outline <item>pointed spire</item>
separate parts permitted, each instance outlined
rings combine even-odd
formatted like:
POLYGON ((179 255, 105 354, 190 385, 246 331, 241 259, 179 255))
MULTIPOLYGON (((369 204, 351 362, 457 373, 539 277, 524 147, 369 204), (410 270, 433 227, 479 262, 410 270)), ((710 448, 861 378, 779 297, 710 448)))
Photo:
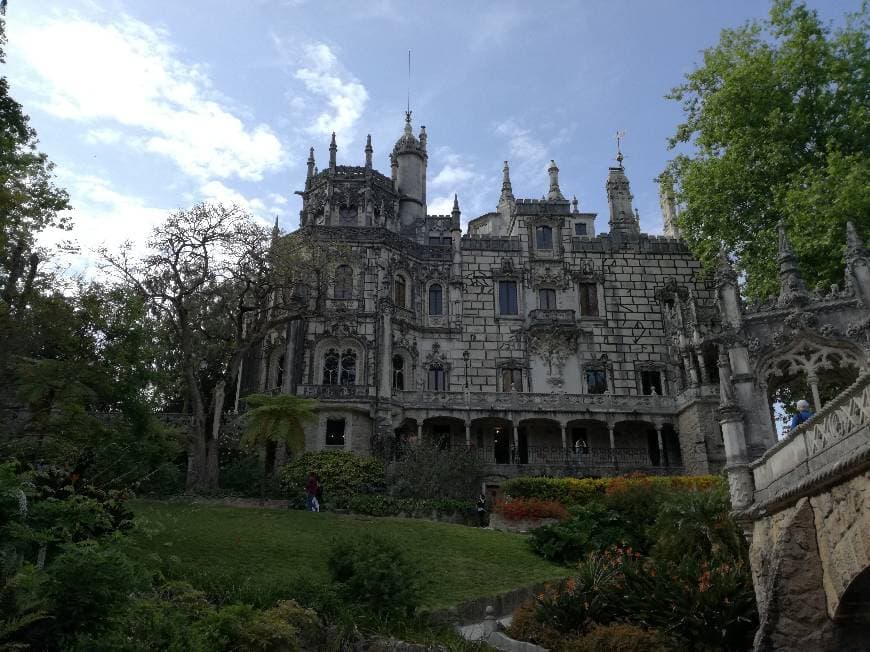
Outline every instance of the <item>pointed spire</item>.
POLYGON ((365 165, 366 169, 371 169, 372 165, 372 157, 373 151, 370 133, 367 137, 365 151, 365 165))
POLYGON ((460 229, 460 219, 461 213, 458 200, 458 195, 454 193, 454 201, 452 210, 451 215, 451 230, 456 230, 460 229))
POLYGON ((421 150, 425 153, 426 151, 428 136, 425 125, 421 125, 419 135, 419 139, 421 150))
POLYGON ((579 203, 577 198, 574 194, 572 201, 572 213, 576 214, 579 213, 579 203))
POLYGON ((315 164, 314 149, 312 146, 310 149, 309 156, 307 162, 307 178, 312 178, 315 174, 315 164))
POLYGON ((334 171, 336 166, 336 153, 337 151, 336 136, 335 132, 332 132, 331 140, 329 148, 330 153, 329 166, 331 171, 334 171))
POLYGON ((797 258, 787 237, 784 223, 780 221, 777 226, 779 245, 779 252, 778 256, 780 280, 780 293, 777 304, 779 308, 798 307, 808 302, 808 295, 803 281, 800 275, 797 263, 797 258))
POLYGON ((413 136, 411 121, 412 112, 410 110, 406 110, 405 115, 405 119, 404 134, 408 136, 413 136))
POLYGON ((564 197, 561 192, 559 186, 559 180, 558 176, 559 170, 554 160, 551 160, 548 170, 550 182, 549 192, 547 196, 547 200, 564 200, 564 197))
POLYGON ((630 184, 620 160, 620 167, 609 167, 608 177, 605 185, 609 207, 609 223, 611 232, 618 232, 631 236, 636 236, 640 234, 639 222, 632 205, 633 197, 630 190, 630 184))
POLYGON ((503 171, 503 181, 499 204, 504 201, 513 201, 514 197, 512 191, 512 186, 510 176, 509 162, 504 160, 503 171))
POLYGON ((274 225, 272 231, 272 238, 273 240, 277 238, 278 237, 280 232, 278 223, 279 221, 279 217, 276 213, 275 218, 275 220, 274 225))

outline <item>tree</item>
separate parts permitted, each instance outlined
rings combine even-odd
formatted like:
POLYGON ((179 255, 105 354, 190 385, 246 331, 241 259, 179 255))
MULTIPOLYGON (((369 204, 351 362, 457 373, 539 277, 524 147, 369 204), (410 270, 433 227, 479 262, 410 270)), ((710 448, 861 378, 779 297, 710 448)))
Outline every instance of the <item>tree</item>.
POLYGON ((746 293, 751 298, 764 298, 778 289, 776 224, 784 222, 808 283, 827 287, 842 280, 846 220, 852 220, 860 232, 870 235, 870 85, 866 2, 836 33, 822 23, 815 11, 791 0, 775 0, 767 20, 751 22, 741 28, 723 30, 719 43, 703 52, 703 64, 686 76, 685 82, 672 90, 668 97, 682 103, 685 119, 669 142, 670 148, 689 143, 694 151, 674 157, 660 179, 664 185, 674 184, 681 212, 677 222, 691 249, 712 269, 721 245, 735 256, 738 269, 747 274, 746 293))
MULTIPOLYGON (((69 207, 67 192, 54 186, 52 175, 53 165, 44 153, 38 151, 36 134, 20 104, 10 97, 7 78, 3 76, 0 80, 0 311, 11 309, 13 302, 21 303, 26 300, 36 275, 39 256, 33 250, 36 234, 50 226, 68 228, 69 218, 57 213, 69 207)), ((0 63, 5 63, 5 21, 0 11, 0 63)))
POLYGON ((295 456, 305 449, 303 423, 314 418, 317 401, 292 395, 273 395, 255 394, 244 398, 246 405, 254 408, 245 414, 246 427, 240 442, 242 446, 249 448, 258 448, 261 454, 260 471, 261 504, 265 503, 266 475, 265 445, 271 442, 285 443, 295 456))
POLYGON ((243 361, 262 344, 267 335, 297 319, 301 319, 324 302, 330 272, 340 251, 301 232, 280 239, 276 228, 271 235, 237 207, 200 204, 188 210, 175 212, 154 230, 148 244, 150 253, 139 259, 131 256, 129 247, 118 253, 102 251, 106 269, 139 295, 156 317, 167 324, 167 345, 183 382, 186 404, 191 420, 188 454, 187 488, 193 490, 217 488, 218 476, 218 441, 228 401, 228 390, 237 382, 243 361))

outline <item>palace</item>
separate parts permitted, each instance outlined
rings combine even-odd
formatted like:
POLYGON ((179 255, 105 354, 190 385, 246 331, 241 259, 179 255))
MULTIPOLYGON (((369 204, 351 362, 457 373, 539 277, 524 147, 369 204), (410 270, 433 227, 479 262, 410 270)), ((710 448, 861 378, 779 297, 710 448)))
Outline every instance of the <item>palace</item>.
POLYGON ((550 162, 547 194, 541 199, 520 199, 513 195, 508 161, 494 211, 472 219, 462 233, 458 198, 450 215, 427 214, 427 133, 423 126, 415 136, 408 112, 402 134, 391 151, 389 177, 373 169, 371 138, 366 142, 364 166, 337 165, 337 145, 333 134, 328 167, 318 171, 311 149, 300 217, 301 229, 322 240, 339 244, 351 253, 330 272, 330 294, 319 314, 276 335, 242 372, 242 391, 280 391, 319 399, 318 419, 306 429, 306 448, 388 453, 416 440, 469 449, 485 459, 494 478, 528 473, 607 475, 632 471, 699 474, 718 471, 726 459, 718 419, 718 355, 713 335, 719 328, 714 283, 676 234, 673 196, 662 196, 666 236, 641 234, 621 153, 607 172, 605 186, 609 207, 606 229, 599 233, 596 214, 583 212, 562 194, 556 162, 550 162))

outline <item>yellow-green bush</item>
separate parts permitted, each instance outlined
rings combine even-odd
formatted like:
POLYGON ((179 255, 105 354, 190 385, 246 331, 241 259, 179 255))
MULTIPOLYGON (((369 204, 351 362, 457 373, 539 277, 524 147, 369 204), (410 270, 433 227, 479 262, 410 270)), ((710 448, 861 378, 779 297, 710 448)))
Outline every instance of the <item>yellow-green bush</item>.
POLYGON ((658 652, 664 650, 675 649, 672 641, 652 630, 647 630, 635 625, 623 623, 615 623, 608 625, 599 625, 592 628, 590 632, 583 636, 566 641, 557 648, 560 652, 658 652))

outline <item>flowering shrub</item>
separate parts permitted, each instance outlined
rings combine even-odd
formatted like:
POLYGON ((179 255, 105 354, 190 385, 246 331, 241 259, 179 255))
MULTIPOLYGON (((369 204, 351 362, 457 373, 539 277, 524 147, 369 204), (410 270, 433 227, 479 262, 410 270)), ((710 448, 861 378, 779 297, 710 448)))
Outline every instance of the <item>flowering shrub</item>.
POLYGON ((558 502, 535 499, 514 499, 505 501, 497 501, 494 508, 496 513, 500 514, 505 520, 512 521, 530 520, 546 518, 554 518, 562 520, 568 517, 567 511, 563 505, 558 502))

